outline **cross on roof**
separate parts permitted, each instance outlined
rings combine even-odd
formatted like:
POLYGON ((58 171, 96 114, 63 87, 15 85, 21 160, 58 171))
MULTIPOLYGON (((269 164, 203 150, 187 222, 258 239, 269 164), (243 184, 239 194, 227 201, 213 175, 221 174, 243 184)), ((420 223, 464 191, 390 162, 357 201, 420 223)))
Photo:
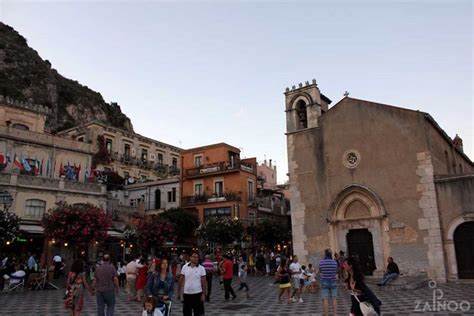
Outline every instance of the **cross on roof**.
POLYGON ((343 93, 344 97, 348 97, 349 96, 349 92, 346 90, 344 94, 343 93))

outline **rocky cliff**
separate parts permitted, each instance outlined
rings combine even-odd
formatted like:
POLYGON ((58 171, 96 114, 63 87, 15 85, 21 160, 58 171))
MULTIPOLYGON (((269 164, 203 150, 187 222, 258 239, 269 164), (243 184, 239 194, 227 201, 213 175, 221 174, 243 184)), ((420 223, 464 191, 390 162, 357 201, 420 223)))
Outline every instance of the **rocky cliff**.
POLYGON ((118 103, 106 103, 100 93, 94 91, 76 81, 68 79, 62 76, 53 68, 48 60, 43 60, 36 51, 28 46, 27 40, 11 27, 0 22, 0 94, 22 101, 26 101, 37 104, 41 104, 51 109, 46 125, 52 132, 59 131, 89 121, 96 120, 129 131, 133 131, 133 127, 129 118, 123 114, 118 103))

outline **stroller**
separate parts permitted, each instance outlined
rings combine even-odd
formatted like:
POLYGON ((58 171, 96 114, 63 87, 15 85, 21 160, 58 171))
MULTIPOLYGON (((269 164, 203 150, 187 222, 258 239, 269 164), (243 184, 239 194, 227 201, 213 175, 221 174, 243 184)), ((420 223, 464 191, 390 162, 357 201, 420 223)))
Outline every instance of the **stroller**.
POLYGON ((172 302, 170 301, 162 301, 160 300, 157 305, 157 308, 162 312, 163 316, 170 316, 171 314, 171 310, 172 302))

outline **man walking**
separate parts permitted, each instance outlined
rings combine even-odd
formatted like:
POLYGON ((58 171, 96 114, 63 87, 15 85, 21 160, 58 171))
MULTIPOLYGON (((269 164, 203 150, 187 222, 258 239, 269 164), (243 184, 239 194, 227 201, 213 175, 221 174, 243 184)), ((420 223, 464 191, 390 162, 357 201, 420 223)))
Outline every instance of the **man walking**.
POLYGON ((62 260, 61 256, 57 253, 56 254, 53 258, 54 270, 54 279, 58 279, 61 270, 62 264, 62 260))
POLYGON ((193 252, 190 258, 190 262, 183 266, 179 282, 180 293, 183 293, 183 316, 199 316, 204 315, 204 302, 207 291, 206 280, 206 272, 203 266, 198 264, 199 256, 197 252, 193 252))
POLYGON ((337 315, 337 290, 336 281, 338 269, 338 265, 336 261, 332 259, 332 252, 330 249, 326 249, 324 255, 324 259, 320 262, 319 267, 319 271, 321 282, 321 294, 323 302, 324 315, 327 316, 329 307, 329 300, 332 300, 333 310, 333 315, 337 315))
POLYGON ((387 269, 384 273, 383 279, 382 283, 378 283, 377 285, 380 286, 384 286, 388 284, 390 282, 394 280, 398 277, 400 272, 399 271, 398 265, 394 262, 393 257, 388 257, 387 261, 388 261, 387 269))
POLYGON ((214 266, 213 263, 210 258, 210 255, 206 255, 203 264, 203 266, 206 272, 207 289, 206 296, 206 302, 210 302, 210 299, 212 287, 212 282, 214 270, 214 266))
POLYGON ((96 270, 92 286, 92 291, 95 291, 96 293, 98 316, 114 316, 115 298, 115 294, 118 293, 119 285, 116 268, 110 263, 110 255, 106 253, 103 257, 103 263, 95 269, 96 270), (107 313, 104 313, 105 305, 107 305, 107 313))
POLYGON ((301 287, 300 280, 302 279, 301 274, 302 272, 300 263, 298 261, 298 257, 295 255, 293 258, 293 262, 289 265, 290 272, 292 279, 293 288, 292 299, 293 302, 296 302, 296 296, 301 304, 304 301, 301 297, 301 287))
POLYGON ((236 295, 231 285, 233 277, 233 263, 230 259, 230 255, 226 255, 224 256, 223 271, 223 279, 225 295, 225 300, 227 301, 228 300, 230 295, 232 295, 232 297, 233 301, 236 297, 236 295))
POLYGON ((135 260, 131 260, 127 265, 125 271, 126 269, 126 277, 127 287, 129 299, 130 301, 134 301, 137 300, 136 279, 137 279, 138 269, 143 267, 143 265, 139 263, 139 259, 137 257, 135 260))

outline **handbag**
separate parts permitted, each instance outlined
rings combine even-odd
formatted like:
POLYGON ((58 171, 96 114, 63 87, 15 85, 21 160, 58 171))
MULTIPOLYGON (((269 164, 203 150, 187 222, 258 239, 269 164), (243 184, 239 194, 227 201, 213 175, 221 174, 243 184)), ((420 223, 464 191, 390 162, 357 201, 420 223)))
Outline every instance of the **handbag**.
POLYGON ((359 302, 359 306, 361 311, 364 316, 378 316, 378 314, 370 302, 366 301, 361 302, 355 292, 352 292, 351 295, 354 295, 355 299, 359 302))

